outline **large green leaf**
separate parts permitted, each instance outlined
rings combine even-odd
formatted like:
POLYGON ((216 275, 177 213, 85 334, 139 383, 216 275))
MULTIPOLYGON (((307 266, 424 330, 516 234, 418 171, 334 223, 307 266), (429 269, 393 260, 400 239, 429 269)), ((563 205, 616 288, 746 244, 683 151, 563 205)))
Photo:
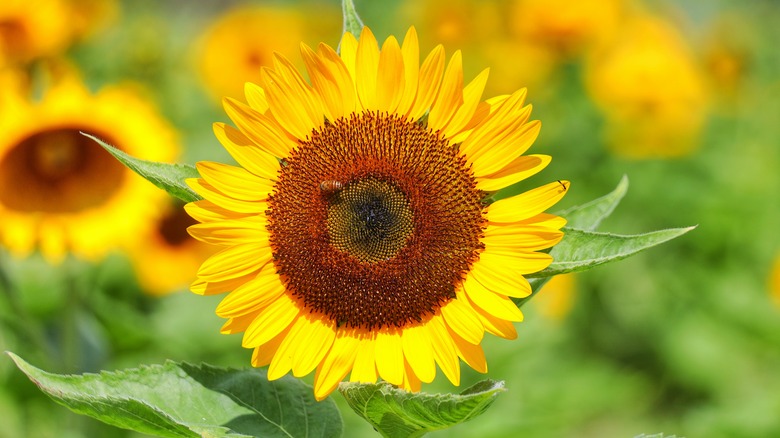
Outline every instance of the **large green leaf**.
POLYGON ((22 371, 43 391, 59 403, 78 413, 90 416, 114 426, 149 434, 167 437, 336 437, 341 435, 343 425, 338 409, 331 399, 316 403, 311 386, 288 376, 270 383, 264 369, 232 370, 203 365, 199 366, 174 362, 121 371, 79 375, 57 375, 37 369, 12 353, 8 353, 22 371))
POLYGON ((173 164, 154 162, 135 158, 91 135, 82 132, 82 134, 94 140, 127 167, 135 172, 158 187, 164 190, 173 196, 185 202, 193 202, 201 199, 201 197, 186 185, 185 180, 189 178, 195 178, 199 177, 199 173, 194 166, 185 164, 173 164))
POLYGON ((554 259, 553 263, 543 271, 529 275, 529 277, 546 277, 573 272, 583 271, 602 264, 620 260, 680 236, 695 228, 695 227, 669 229, 634 235, 620 235, 565 228, 563 240, 554 247, 550 253, 554 259))
POLYGON ((368 421, 382 436, 395 438, 418 437, 428 432, 447 428, 479 416, 494 402, 499 393, 505 391, 503 382, 488 379, 478 383, 459 394, 439 394, 411 393, 398 389, 383 381, 377 384, 342 383, 339 388, 349 404, 356 413, 368 421))

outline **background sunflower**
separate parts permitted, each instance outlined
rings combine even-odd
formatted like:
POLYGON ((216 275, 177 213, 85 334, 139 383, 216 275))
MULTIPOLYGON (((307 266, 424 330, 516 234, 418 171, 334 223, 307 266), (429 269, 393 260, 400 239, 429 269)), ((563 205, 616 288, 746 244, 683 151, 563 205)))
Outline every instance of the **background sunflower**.
MULTIPOLYGON (((492 67, 484 95, 499 95, 527 85, 534 116, 545 123, 533 152, 556 156, 546 172, 575 182, 560 208, 580 204, 610 191, 625 172, 632 179, 629 194, 604 228, 626 234, 681 224, 701 224, 686 237, 623 262, 579 275, 571 311, 558 323, 541 316, 533 304, 527 305, 519 343, 486 337, 482 345, 490 355, 490 377, 506 381, 509 389, 482 418, 438 435, 504 437, 509 432, 534 436, 631 436, 662 431, 680 436, 774 436, 780 434, 780 381, 775 370, 780 366, 780 308, 769 291, 780 242, 772 232, 780 218, 780 207, 772 201, 780 188, 780 159, 777 98, 780 60, 773 44, 780 39, 780 9, 775 1, 713 2, 651 0, 602 2, 585 17, 565 21, 558 2, 421 0, 388 5, 379 2, 357 1, 361 16, 381 40, 415 25, 421 37, 421 54, 442 40, 447 54, 462 48, 464 77, 473 78, 486 66, 492 67), (637 20, 653 22, 667 37, 646 39, 622 25, 637 20), (643 58, 622 57, 622 46, 642 43, 643 58), (682 118, 675 111, 688 101, 691 111, 682 118)), ((115 255, 94 264, 73 261, 54 266, 37 256, 19 259, 6 243, 0 254, 0 349, 17 351, 37 366, 64 373, 128 367, 170 359, 233 366, 247 362, 238 337, 219 336, 222 320, 212 313, 221 298, 176 294, 154 299, 144 296, 129 260, 115 255)), ((211 121, 229 122, 197 68, 203 35, 230 10, 223 2, 181 2, 121 1, 113 25, 78 38, 51 20, 31 35, 42 40, 28 46, 8 42, 17 28, 0 18, 0 73, 33 93, 15 108, 30 108, 45 102, 45 85, 65 58, 77 67, 90 97, 127 80, 143 83, 158 113, 179 131, 185 162, 232 160, 213 138, 211 121)), ((133 436, 56 407, 21 376, 8 360, 0 361, 0 411, 6 436, 133 436)), ((338 6, 330 1, 275 1, 305 22, 299 39, 312 46, 320 41, 336 46, 340 37, 339 18, 323 31, 313 23, 311 11, 338 6)), ((350 436, 375 436, 370 426, 348 413, 344 416, 350 436)), ((100 126, 109 134, 139 111, 125 108, 100 126)), ((535 177, 503 192, 514 195, 541 184, 543 178, 535 177)), ((463 387, 484 377, 464 366, 460 380, 463 387)), ((435 379, 429 391, 453 392, 448 379, 435 379)), ((24 19, 63 8, 29 8, 24 19)), ((256 2, 231 2, 231 6, 266 7, 256 2)), ((9 235, 5 216, 0 216, 0 234, 9 235)), ((241 48, 224 43, 224 52, 237 53, 241 48)), ((159 140, 149 134, 146 145, 159 140)), ((89 116, 91 109, 71 116, 89 116)))

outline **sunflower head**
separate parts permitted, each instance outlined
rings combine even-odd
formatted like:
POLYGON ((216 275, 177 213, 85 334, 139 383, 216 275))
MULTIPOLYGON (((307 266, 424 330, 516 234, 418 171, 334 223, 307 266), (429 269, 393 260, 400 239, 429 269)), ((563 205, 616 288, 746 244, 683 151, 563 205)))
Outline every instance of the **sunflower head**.
POLYGON ((0 242, 15 254, 24 255, 38 248, 49 260, 56 261, 69 252, 88 258, 99 257, 111 249, 121 247, 135 240, 144 230, 149 220, 158 214, 166 198, 125 168, 95 142, 81 133, 90 133, 129 153, 165 162, 174 159, 178 151, 173 131, 147 102, 131 87, 107 88, 95 95, 91 94, 74 78, 68 78, 50 88, 39 103, 30 102, 21 92, 8 93, 0 98, 0 129, 4 134, 0 143, 0 215, 3 219, 3 226, 0 230, 0 242))
POLYGON ((275 55, 272 67, 262 69, 259 84, 246 84, 247 104, 227 98, 224 107, 237 127, 216 123, 214 133, 240 166, 206 162, 197 164, 201 177, 188 182, 205 199, 187 205, 187 210, 199 223, 188 228, 192 236, 224 248, 202 264, 192 290, 203 295, 230 292, 217 307, 217 314, 228 319, 222 332, 243 334, 243 347, 254 349, 252 364, 269 367, 270 380, 290 372, 299 377, 315 370, 315 396, 325 398, 348 373, 353 381, 374 382, 379 378, 414 391, 434 378, 437 365, 453 384, 460 384, 460 359, 481 373, 488 369, 480 343, 485 332, 511 339, 516 336, 512 322, 523 318, 510 297, 528 296, 531 290, 523 275, 543 269, 552 259, 541 251, 559 242, 564 219, 543 213, 566 193, 568 182, 555 182, 513 197, 488 204, 486 195, 539 172, 551 161, 547 155, 523 155, 538 135, 540 122, 530 120, 531 107, 524 104, 525 91, 483 100, 487 69, 465 84, 460 51, 447 61, 442 46, 435 47, 421 62, 416 31, 410 28, 401 45, 391 36, 380 47, 368 27, 358 38, 346 32, 337 51, 322 43, 316 49, 300 46, 309 81, 284 57, 275 55))

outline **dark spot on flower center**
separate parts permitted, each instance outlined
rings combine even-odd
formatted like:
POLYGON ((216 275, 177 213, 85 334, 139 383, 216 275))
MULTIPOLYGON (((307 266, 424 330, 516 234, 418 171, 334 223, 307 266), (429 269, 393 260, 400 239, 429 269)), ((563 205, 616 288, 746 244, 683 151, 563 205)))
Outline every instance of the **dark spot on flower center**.
POLYGON ((159 237, 168 245, 172 247, 180 246, 188 242, 194 241, 187 232, 187 227, 199 223, 187 214, 183 207, 183 203, 175 202, 167 213, 159 220, 157 229, 159 237))
POLYGON ((331 195, 328 204, 327 225, 330 242, 336 248, 351 255, 363 262, 376 262, 388 259, 396 255, 399 250, 404 247, 413 229, 413 214, 403 193, 389 183, 371 178, 356 181, 331 195))

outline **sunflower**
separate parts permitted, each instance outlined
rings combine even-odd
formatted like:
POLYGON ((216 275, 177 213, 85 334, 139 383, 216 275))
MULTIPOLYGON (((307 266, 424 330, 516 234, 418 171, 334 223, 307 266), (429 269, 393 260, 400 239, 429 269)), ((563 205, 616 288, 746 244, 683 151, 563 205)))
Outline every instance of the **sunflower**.
MULTIPOLYGON (((231 9, 221 16, 208 28, 197 44, 199 70, 203 83, 211 94, 220 99, 224 96, 237 97, 243 95, 243 83, 256 78, 262 66, 271 66, 274 52, 278 51, 284 54, 293 53, 297 50, 299 42, 312 36, 310 29, 316 26, 309 26, 306 18, 295 9, 281 6, 245 5, 231 9)), ((331 8, 323 7, 318 12, 317 26, 336 20, 327 20, 332 15, 337 16, 331 8)), ((318 34, 316 28, 313 33, 318 34)))
POLYGON ((0 100, 0 181, 0 242, 13 253, 24 256, 37 248, 51 261, 58 261, 68 252, 90 259, 98 258, 111 249, 128 244, 144 233, 151 220, 161 212, 167 197, 149 183, 134 175, 92 140, 84 136, 81 132, 92 134, 132 155, 155 161, 173 160, 179 154, 174 131, 138 93, 134 87, 105 88, 93 96, 75 79, 69 78, 52 87, 40 102, 34 103, 24 98, 23 93, 5 93, 0 100))
POLYGON ((54 55, 63 51, 72 40, 73 30, 69 21, 69 10, 66 4, 60 0, 3 0, 0 4, 0 65, 9 64, 25 63, 39 57, 54 55))
POLYGON ((679 31, 662 19, 645 15, 637 15, 626 23, 618 38, 591 54, 586 65, 586 87, 593 100, 603 111, 606 117, 606 138, 610 147, 616 154, 630 158, 669 158, 686 156, 694 152, 706 123, 710 98, 703 73, 683 36, 679 31))
POLYGON ((529 120, 532 107, 524 105, 526 90, 482 101, 481 96, 489 72, 485 70, 464 87, 461 52, 455 52, 445 67, 445 50, 439 45, 420 63, 418 39, 412 27, 401 45, 391 35, 380 49, 371 31, 365 27, 358 39, 345 32, 338 53, 323 43, 316 50, 300 45, 311 84, 284 57, 275 55, 272 67, 261 70, 259 85, 246 84, 247 104, 226 98, 225 109, 238 128, 216 122, 215 135, 241 166, 202 162, 197 165, 201 178, 187 181, 204 198, 185 207, 200 224, 189 227, 191 236, 224 248, 202 264, 191 290, 206 295, 229 292, 215 312, 226 319, 222 333, 243 333, 243 347, 253 349, 252 365, 268 367, 268 379, 276 379, 290 372, 299 377, 316 370, 313 389, 318 400, 327 396, 348 373, 351 381, 374 382, 379 378, 412 391, 435 378, 436 364, 455 386, 460 382, 460 359, 480 373, 488 370, 481 343, 485 332, 509 339, 517 337, 512 322, 522 320, 522 314, 509 297, 526 297, 532 290, 523 275, 541 270, 552 261, 548 254, 536 251, 550 247, 560 240, 565 219, 542 212, 563 197, 569 182, 558 181, 488 205, 485 195, 537 173, 551 161, 548 155, 523 155, 538 135, 541 123, 529 120))

